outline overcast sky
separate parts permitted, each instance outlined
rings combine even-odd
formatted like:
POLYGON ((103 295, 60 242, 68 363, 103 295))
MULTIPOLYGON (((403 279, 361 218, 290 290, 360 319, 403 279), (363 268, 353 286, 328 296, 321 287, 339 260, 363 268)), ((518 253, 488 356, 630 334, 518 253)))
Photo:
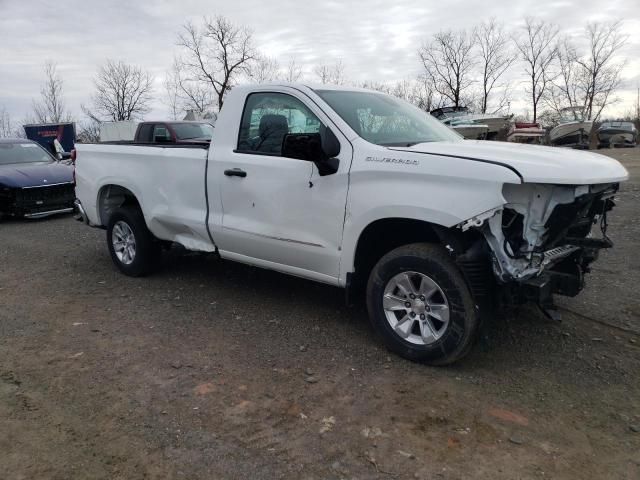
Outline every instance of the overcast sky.
MULTIPOLYGON (((154 109, 147 117, 160 118, 168 112, 158 98, 163 94, 162 79, 176 52, 176 35, 187 20, 197 20, 204 15, 224 15, 234 22, 252 28, 257 45, 264 53, 279 58, 283 65, 294 56, 311 78, 314 65, 343 59, 346 77, 352 80, 390 81, 417 76, 422 69, 416 51, 422 40, 441 29, 471 27, 481 21, 496 17, 511 29, 518 30, 525 15, 533 15, 559 24, 562 34, 578 35, 587 22, 623 19, 625 32, 631 36, 622 54, 629 61, 624 73, 624 84, 619 96, 624 99, 608 113, 623 113, 633 107, 640 76, 640 13, 637 0, 536 0, 511 0, 507 2, 459 0, 331 1, 314 2, 283 0, 146 0, 142 1, 100 0, 0 0, 0 107, 5 106, 14 121, 20 121, 31 109, 32 98, 37 98, 43 78, 43 64, 48 59, 56 62, 64 80, 66 104, 73 114, 80 115, 80 103, 88 103, 96 68, 110 58, 142 66, 154 75, 156 87, 154 109)), ((515 85, 513 110, 523 109, 524 94, 522 86, 515 85)), ((516 63, 511 72, 517 77, 523 66, 516 63)))

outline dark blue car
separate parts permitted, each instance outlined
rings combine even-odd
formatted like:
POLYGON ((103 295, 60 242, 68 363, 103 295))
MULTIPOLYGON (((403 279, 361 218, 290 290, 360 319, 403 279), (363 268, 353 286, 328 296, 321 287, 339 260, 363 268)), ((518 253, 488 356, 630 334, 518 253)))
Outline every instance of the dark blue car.
POLYGON ((58 161, 48 152, 35 142, 23 139, 0 139, 0 216, 10 216, 34 218, 72 211, 75 195, 73 177, 73 168, 69 165, 58 161))

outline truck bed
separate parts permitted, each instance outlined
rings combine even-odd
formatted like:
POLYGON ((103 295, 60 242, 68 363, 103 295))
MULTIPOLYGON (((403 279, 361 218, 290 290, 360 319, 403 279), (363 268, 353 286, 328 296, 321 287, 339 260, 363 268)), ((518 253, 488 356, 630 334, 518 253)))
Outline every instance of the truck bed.
POLYGON ((83 144, 86 145, 115 145, 151 147, 162 148, 198 148, 208 150, 210 146, 210 142, 173 142, 159 143, 141 142, 123 140, 119 141, 111 141, 83 144))
POLYGON ((208 235, 205 222, 207 209, 205 181, 209 144, 199 143, 177 144, 157 144, 126 142, 107 142, 76 145, 76 196, 81 201, 92 224, 105 227, 102 212, 104 207, 101 200, 114 184, 134 194, 143 209, 148 228, 157 238, 179 243, 193 250, 212 251, 214 247, 208 235))

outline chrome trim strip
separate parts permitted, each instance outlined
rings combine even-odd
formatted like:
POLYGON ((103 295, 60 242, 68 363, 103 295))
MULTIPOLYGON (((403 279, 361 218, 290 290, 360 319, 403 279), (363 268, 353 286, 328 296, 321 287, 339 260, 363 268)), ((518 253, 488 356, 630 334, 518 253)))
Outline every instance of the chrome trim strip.
POLYGON ((45 184, 37 186, 21 187, 22 190, 37 188, 42 188, 55 186, 68 185, 73 185, 73 182, 64 182, 60 183, 50 184, 45 184))
POLYGON ((24 215, 25 218, 39 218, 51 215, 62 213, 68 213, 73 212, 73 208, 65 208, 63 209, 54 210, 50 211, 42 212, 27 214, 24 215))
POLYGON ((291 239, 279 237, 271 236, 263 234, 251 232, 239 229, 228 227, 223 227, 223 229, 228 230, 234 231, 247 234, 264 238, 286 242, 316 247, 323 248, 325 247, 323 245, 291 239))

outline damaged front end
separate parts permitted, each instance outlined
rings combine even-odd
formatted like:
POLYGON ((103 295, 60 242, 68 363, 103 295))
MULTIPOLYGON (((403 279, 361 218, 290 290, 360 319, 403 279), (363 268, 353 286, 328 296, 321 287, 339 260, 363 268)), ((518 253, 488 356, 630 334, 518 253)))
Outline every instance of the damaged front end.
POLYGON ((616 183, 605 184, 576 186, 536 184, 505 184, 503 188, 505 204, 468 220, 458 225, 464 233, 474 231, 481 234, 489 248, 488 254, 495 279, 502 289, 510 294, 511 300, 520 303, 531 299, 545 309, 552 307, 552 294, 575 296, 584 288, 584 274, 590 271, 589 266, 597 257, 600 249, 612 247, 612 243, 607 236, 607 213, 614 205, 614 195, 620 186, 616 183))

